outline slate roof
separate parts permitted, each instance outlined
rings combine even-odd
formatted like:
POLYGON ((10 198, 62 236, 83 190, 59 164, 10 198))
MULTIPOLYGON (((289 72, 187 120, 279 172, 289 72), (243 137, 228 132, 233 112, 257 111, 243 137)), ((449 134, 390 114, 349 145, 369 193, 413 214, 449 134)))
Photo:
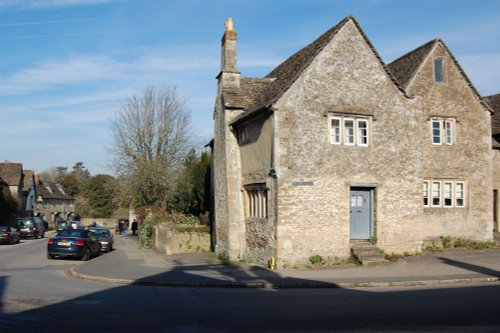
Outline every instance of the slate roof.
POLYGON ((391 63, 387 65, 389 69, 394 76, 404 89, 406 89, 411 80, 415 75, 427 56, 438 42, 438 39, 434 39, 412 51, 406 54, 395 60, 391 63))
POLYGON ((387 65, 383 61, 354 17, 348 16, 314 41, 290 57, 278 66, 262 79, 252 78, 240 78, 240 89, 225 89, 223 92, 225 107, 242 109, 245 111, 232 121, 233 125, 269 107, 279 99, 330 41, 347 22, 352 21, 380 63, 395 86, 407 97, 406 90, 413 77, 417 74, 418 70, 434 47, 439 44, 443 47, 454 62, 459 71, 485 108, 492 111, 488 104, 484 103, 481 97, 453 55, 441 39, 434 39, 411 51, 387 65))
POLYGON ((229 108, 235 108, 247 110, 252 110, 257 108, 264 103, 265 93, 267 88, 273 81, 272 79, 240 78, 240 89, 224 89, 224 98, 225 106, 229 108))
POLYGON ((229 99, 232 101, 239 101, 245 111, 244 113, 234 119, 232 123, 234 124, 246 118, 263 109, 268 108, 282 96, 285 92, 296 80, 314 59, 332 39, 337 33, 347 22, 352 21, 355 25, 392 81, 403 94, 404 92, 397 81, 389 71, 373 46, 364 33, 357 21, 353 16, 348 16, 335 26, 326 32, 314 41, 287 59, 273 70, 263 79, 256 79, 242 78, 240 82, 240 88, 239 92, 231 90, 224 90, 224 99, 229 91, 229 99), (245 92, 245 86, 250 89, 245 92))
POLYGON ((22 164, 18 163, 0 163, 0 177, 10 186, 18 186, 19 184, 23 174, 22 169, 22 164))

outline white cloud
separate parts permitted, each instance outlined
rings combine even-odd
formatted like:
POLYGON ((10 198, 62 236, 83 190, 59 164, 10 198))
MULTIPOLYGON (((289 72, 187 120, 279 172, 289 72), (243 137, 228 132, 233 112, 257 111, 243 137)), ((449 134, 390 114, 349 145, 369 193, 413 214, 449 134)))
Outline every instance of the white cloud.
POLYGON ((121 73, 125 71, 125 65, 108 58, 102 57, 75 57, 65 61, 45 61, 40 63, 35 67, 23 69, 9 77, 0 81, 0 90, 3 95, 14 94, 19 94, 34 91, 46 90, 54 87, 72 85, 85 82, 107 80, 110 78, 117 78, 121 73))
POLYGON ((61 8, 79 6, 97 5, 101 5, 115 2, 124 0, 0 0, 0 8, 15 8, 27 10, 61 8))

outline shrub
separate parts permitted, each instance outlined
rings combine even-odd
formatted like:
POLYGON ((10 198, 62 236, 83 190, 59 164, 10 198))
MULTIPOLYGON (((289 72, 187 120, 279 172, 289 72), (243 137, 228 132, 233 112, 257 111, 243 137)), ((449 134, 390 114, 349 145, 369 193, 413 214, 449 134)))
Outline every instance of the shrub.
POLYGON ((159 221, 158 218, 152 217, 147 217, 141 224, 139 230, 139 242, 142 247, 149 248, 152 246, 152 237, 154 226, 158 224, 159 221))
POLYGON ((310 263, 314 265, 318 265, 324 263, 324 260, 322 256, 320 255, 314 255, 310 257, 309 258, 310 263))

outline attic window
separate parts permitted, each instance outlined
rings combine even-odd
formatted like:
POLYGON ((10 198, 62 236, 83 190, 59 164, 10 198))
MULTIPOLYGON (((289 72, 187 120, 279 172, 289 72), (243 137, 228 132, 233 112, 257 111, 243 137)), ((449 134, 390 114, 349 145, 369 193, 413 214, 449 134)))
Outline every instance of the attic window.
POLYGON ((442 58, 437 58, 435 59, 434 60, 434 74, 435 82, 443 83, 445 82, 444 63, 444 59, 442 58))

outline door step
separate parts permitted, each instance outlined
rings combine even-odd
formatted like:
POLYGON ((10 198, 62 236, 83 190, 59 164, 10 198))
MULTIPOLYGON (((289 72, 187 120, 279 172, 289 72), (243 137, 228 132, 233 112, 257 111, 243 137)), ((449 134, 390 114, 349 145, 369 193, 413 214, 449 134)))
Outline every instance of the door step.
POLYGON ((357 263, 364 266, 369 266, 374 265, 385 264, 389 263, 380 249, 373 244, 367 241, 363 240, 354 240, 356 241, 351 241, 350 246, 352 256, 357 263))

